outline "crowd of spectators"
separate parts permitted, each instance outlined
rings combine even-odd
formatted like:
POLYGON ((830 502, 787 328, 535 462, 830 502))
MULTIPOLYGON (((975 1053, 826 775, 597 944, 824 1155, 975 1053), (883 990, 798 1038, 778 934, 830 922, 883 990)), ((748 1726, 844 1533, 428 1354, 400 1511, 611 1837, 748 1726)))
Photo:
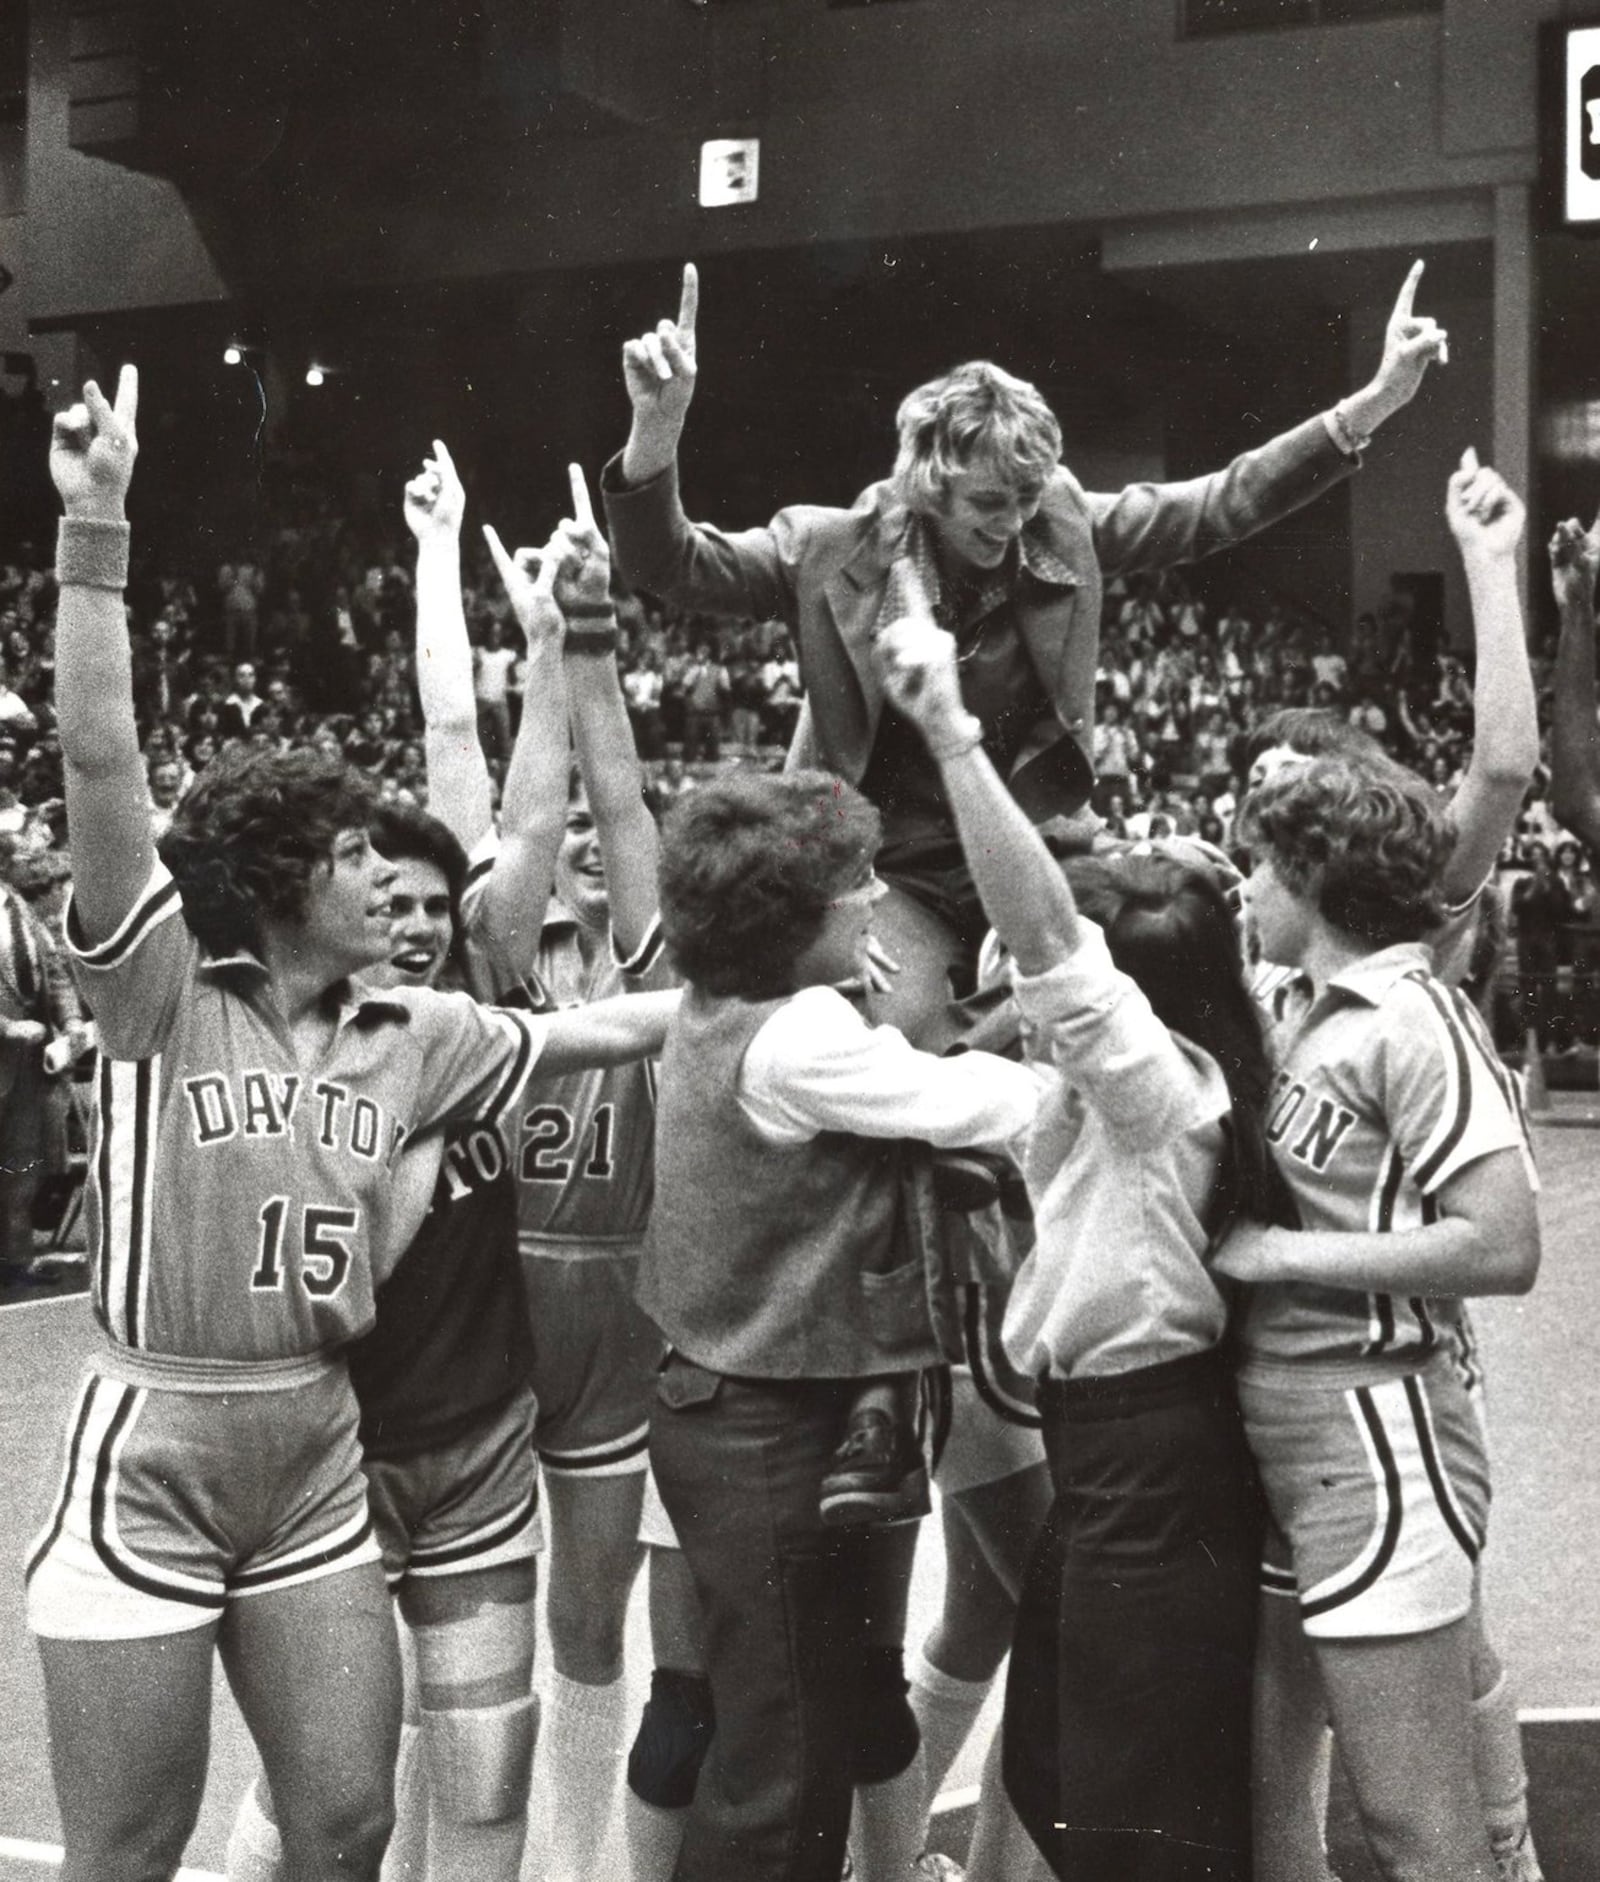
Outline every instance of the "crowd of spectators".
MULTIPOLYGON (((427 802, 421 724, 414 674, 415 607, 407 537, 301 509, 258 555, 190 574, 148 564, 136 569, 128 604, 136 699, 156 828, 190 782, 230 739, 281 749, 303 743, 340 751, 375 778, 383 795, 427 802)), ((1448 796, 1463 776, 1472 737, 1471 679, 1461 658, 1420 644, 1400 600, 1342 630, 1310 616, 1211 604, 1180 575, 1114 581, 1107 590, 1094 736, 1096 807, 1116 834, 1195 833, 1225 846, 1244 785, 1244 748, 1251 723, 1278 706, 1319 705, 1345 713, 1448 796)), ((793 645, 782 623, 671 617, 645 598, 622 603, 619 657, 629 712, 658 810, 719 763, 781 763, 801 706, 801 679, 793 645)), ((17 886, 58 913, 64 879, 61 761, 52 716, 55 586, 44 547, 24 544, 0 564, 0 826, 17 886)), ((1587 855, 1555 822, 1542 769, 1501 866, 1524 971, 1553 978, 1600 965, 1600 906, 1587 855)), ((464 605, 475 652, 481 731, 495 780, 502 776, 521 709, 522 668, 516 626, 486 551, 467 554, 464 605)), ((1598 1027, 1540 1021, 1559 1048, 1598 1027)), ((1535 658, 1536 681, 1547 691, 1548 661, 1535 658)))

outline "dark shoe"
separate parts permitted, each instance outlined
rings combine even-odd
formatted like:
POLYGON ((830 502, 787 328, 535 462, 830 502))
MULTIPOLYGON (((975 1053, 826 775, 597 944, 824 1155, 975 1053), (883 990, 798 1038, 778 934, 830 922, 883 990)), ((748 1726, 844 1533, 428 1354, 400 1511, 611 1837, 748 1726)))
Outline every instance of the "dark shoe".
POLYGON ((820 1512, 823 1523, 830 1526, 913 1521, 929 1514, 931 1507, 927 1472, 922 1457, 909 1433, 902 1432, 888 1413, 871 1407, 853 1415, 845 1439, 836 1452, 820 1489, 820 1512))

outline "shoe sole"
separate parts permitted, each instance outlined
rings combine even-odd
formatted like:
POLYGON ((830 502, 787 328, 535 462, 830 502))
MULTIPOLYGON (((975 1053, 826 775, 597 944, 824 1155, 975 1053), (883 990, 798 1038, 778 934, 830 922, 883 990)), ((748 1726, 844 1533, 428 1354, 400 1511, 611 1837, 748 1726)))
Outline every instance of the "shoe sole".
POLYGON ((846 1488, 824 1492, 819 1501, 821 1519, 825 1526, 848 1526, 862 1524, 894 1524, 919 1520, 932 1512, 926 1473, 920 1470, 893 1491, 846 1488))

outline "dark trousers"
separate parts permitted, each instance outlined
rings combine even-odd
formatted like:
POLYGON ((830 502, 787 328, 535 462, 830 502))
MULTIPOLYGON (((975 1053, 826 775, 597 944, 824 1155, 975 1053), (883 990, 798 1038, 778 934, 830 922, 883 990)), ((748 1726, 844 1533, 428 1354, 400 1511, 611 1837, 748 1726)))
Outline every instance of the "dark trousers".
POLYGON ((1082 1882, 1250 1882, 1250 1721, 1255 1606, 1262 1504, 1227 1365, 1210 1353, 1109 1378, 1040 1384, 1039 1406, 1056 1499, 1024 1579, 1007 1684, 1003 1752, 1004 1781, 1021 1820, 1058 1877, 1082 1882))
POLYGON ((755 1381, 712 1374, 673 1355, 663 1371, 651 1420, 650 1456, 664 1505, 672 1518, 702 1606, 716 1730, 692 1805, 674 1882, 839 1882, 855 1782, 884 1780, 910 1765, 918 1740, 898 1675, 898 1648, 910 1563, 903 1530, 826 1530, 818 1514, 818 1491, 860 1381, 755 1381), (894 1664, 893 1681, 880 1677, 887 1656, 894 1664))

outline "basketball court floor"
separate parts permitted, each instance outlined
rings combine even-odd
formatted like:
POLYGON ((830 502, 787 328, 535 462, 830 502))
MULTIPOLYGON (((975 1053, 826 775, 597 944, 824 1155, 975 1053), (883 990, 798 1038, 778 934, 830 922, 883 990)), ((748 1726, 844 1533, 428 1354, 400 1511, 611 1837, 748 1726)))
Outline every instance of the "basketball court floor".
MULTIPOLYGON (((1600 1864, 1600 1117, 1587 1117, 1581 1100, 1557 1096, 1558 1111, 1536 1131, 1543 1185, 1544 1266, 1536 1292, 1523 1300, 1482 1302, 1474 1312, 1486 1353, 1497 1468, 1488 1589, 1492 1633, 1521 1693, 1535 1828, 1549 1882, 1589 1882, 1600 1864)), ((60 1864, 59 1827, 51 1794, 38 1664, 24 1626, 20 1560, 51 1499, 60 1427, 93 1331, 81 1292, 0 1303, 0 1882, 42 1882, 60 1864)), ((219 1675, 210 1774, 184 1874, 219 1877, 232 1811, 253 1767, 248 1739, 219 1675)), ((949 1780, 936 1823, 936 1844, 959 1857, 964 1848, 991 1706, 949 1780)), ((1377 1882, 1343 1793, 1336 1792, 1332 1838, 1335 1867, 1345 1882, 1377 1882)), ((909 1637, 921 1639, 939 1609, 942 1556, 928 1532, 920 1550, 909 1637)), ((638 1600, 629 1637, 630 1674, 644 1697, 649 1645, 638 1600)), ((595 1882, 625 1882, 627 1871, 619 1836, 613 1835, 595 1882)), ((552 1802, 536 1787, 532 1836, 536 1853, 552 1802)))

